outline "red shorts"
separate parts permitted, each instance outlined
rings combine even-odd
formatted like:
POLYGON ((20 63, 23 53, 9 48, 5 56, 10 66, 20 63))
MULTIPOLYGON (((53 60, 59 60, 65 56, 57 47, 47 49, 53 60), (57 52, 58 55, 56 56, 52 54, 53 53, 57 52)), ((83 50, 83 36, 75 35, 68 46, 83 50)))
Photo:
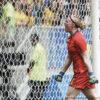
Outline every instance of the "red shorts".
POLYGON ((90 86, 89 83, 89 76, 87 75, 78 75, 76 76, 74 75, 70 83, 70 86, 73 87, 77 88, 82 90, 86 88, 91 88, 89 89, 95 88, 95 84, 94 84, 90 86))

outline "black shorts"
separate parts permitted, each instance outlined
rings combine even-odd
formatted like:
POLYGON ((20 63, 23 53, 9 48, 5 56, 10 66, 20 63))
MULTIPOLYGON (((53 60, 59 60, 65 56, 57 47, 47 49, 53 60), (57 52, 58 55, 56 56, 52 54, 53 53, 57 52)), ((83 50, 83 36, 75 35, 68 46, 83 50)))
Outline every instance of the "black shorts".
POLYGON ((48 86, 48 81, 34 81, 30 80, 28 83, 31 88, 31 89, 28 95, 26 100, 32 100, 30 99, 35 100, 42 100, 43 96, 47 86, 48 86))

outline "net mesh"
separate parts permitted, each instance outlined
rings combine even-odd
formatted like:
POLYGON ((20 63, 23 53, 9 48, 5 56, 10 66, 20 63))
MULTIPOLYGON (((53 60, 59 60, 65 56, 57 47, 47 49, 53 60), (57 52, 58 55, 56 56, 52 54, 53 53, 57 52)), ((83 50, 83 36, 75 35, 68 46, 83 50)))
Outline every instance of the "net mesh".
MULTIPOLYGON (((72 79, 73 71, 72 64, 70 67, 64 76, 64 77, 61 83, 56 82, 54 79, 54 75, 58 74, 60 71, 65 61, 67 54, 67 46, 66 41, 69 35, 65 33, 64 28, 64 23, 66 16, 71 15, 71 14, 78 15, 82 20, 86 21, 89 26, 88 28, 87 28, 83 31, 82 32, 86 39, 88 44, 88 53, 91 61, 92 61, 91 50, 91 29, 90 8, 90 1, 88 0, 1 0, 0 3, 0 96, 1 100, 15 100, 13 99, 22 100, 65 100, 65 98, 71 79, 72 79), (31 34, 34 34, 35 32, 38 36, 39 34, 40 42, 45 49, 46 53, 46 58, 47 82, 42 84, 41 82, 33 83, 35 92, 30 88, 32 88, 30 85, 28 76, 27 69, 29 65, 34 48, 31 44, 30 39, 31 34), (43 97, 39 96, 41 91, 42 96, 43 97), (31 95, 28 94, 31 93, 31 95)), ((77 96, 76 100, 86 100, 86 97, 81 93, 77 96)))

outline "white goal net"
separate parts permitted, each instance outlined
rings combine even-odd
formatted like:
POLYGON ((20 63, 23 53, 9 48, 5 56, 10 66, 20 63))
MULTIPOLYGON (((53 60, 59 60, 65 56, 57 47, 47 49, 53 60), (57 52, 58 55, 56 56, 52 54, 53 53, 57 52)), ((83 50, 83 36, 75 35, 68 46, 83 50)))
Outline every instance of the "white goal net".
MULTIPOLYGON (((90 0, 1 0, 0 5, 0 96, 1 100, 65 100, 65 97, 71 80, 73 75, 73 71, 72 64, 70 67, 64 76, 64 77, 61 83, 55 81, 54 76, 59 73, 65 61, 67 54, 67 45, 66 41, 69 35, 64 31, 64 23, 66 16, 73 14, 77 15, 83 20, 87 22, 88 26, 83 32, 82 30, 82 32, 86 39, 88 44, 88 53, 91 61, 92 63, 91 48, 91 28, 90 7, 90 0), (36 34, 39 36, 39 41, 42 45, 45 50, 46 54, 46 71, 43 72, 46 73, 46 82, 43 82, 44 85, 42 85, 41 79, 37 81, 35 80, 30 84, 34 86, 30 86, 29 79, 29 75, 27 72, 27 68, 29 68, 29 66, 35 47, 31 45, 30 36, 36 34)), ((86 100, 86 98, 83 93, 81 93, 77 96, 76 100, 86 100)), ((33 66, 33 70, 35 69, 33 66)), ((36 65, 36 60, 35 63, 36 65)), ((40 75, 39 73, 38 76, 40 75)))

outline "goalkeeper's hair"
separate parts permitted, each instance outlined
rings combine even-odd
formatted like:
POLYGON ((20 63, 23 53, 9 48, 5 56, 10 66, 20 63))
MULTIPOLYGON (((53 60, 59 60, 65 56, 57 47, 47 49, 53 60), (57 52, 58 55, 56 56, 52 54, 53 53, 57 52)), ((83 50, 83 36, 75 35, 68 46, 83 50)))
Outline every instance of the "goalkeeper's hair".
POLYGON ((35 32, 33 35, 32 33, 30 39, 33 40, 39 41, 39 37, 35 32))
POLYGON ((76 27, 82 29, 80 30, 84 30, 87 26, 88 25, 77 16, 73 15, 70 16, 71 21, 75 24, 76 27))

